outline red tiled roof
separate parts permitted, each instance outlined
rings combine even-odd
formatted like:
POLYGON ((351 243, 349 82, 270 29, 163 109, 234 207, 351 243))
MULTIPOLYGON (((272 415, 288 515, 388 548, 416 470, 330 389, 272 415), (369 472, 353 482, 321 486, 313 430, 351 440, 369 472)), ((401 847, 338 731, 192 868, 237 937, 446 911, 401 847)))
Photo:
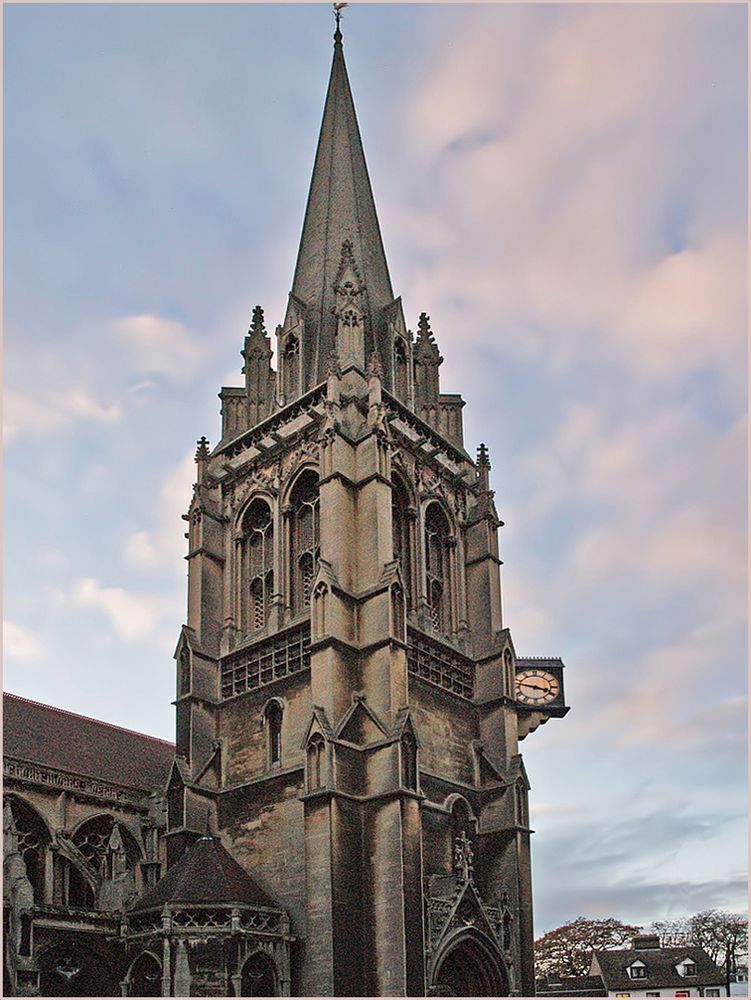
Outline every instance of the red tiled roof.
POLYGON ((61 770, 147 791, 164 788, 175 750, 172 743, 10 694, 3 693, 3 746, 5 755, 61 770))

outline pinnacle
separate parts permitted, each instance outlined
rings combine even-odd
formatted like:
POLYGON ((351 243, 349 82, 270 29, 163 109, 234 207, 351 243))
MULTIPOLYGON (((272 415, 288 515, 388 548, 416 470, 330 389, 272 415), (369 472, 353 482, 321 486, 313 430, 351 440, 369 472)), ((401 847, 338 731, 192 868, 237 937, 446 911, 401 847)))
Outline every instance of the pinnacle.
POLYGON ((256 335, 266 336, 266 331, 264 323, 264 313, 263 309, 260 305, 256 305, 253 310, 252 317, 251 326, 248 332, 249 336, 256 335))
POLYGON ((198 462, 209 458, 209 444, 208 440, 204 435, 197 441, 197 448, 195 456, 195 461, 198 462))
POLYGON ((418 342, 428 343, 431 346, 436 346, 435 337, 430 324, 430 318, 425 312, 421 312, 418 322, 418 342))

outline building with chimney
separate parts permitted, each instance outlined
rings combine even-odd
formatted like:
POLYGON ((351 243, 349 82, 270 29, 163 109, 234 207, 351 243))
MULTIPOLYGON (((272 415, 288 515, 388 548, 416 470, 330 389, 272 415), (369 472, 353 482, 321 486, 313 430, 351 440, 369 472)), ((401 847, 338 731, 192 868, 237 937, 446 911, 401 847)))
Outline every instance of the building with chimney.
POLYGON ((34 813, 47 853, 37 862, 51 872, 60 859, 80 870, 88 890, 74 896, 49 874, 39 897, 29 896, 22 868, 29 781, 21 764, 6 817, 6 862, 15 872, 7 904, 6 967, 14 991, 45 990, 60 995, 112 995, 163 996, 529 996, 534 992, 529 786, 518 742, 550 718, 565 715, 562 660, 518 657, 502 612, 496 514, 487 449, 481 444, 474 459, 464 447, 461 396, 441 391, 439 347, 427 313, 421 312, 413 334, 391 283, 337 24, 333 61, 295 271, 285 316, 272 337, 258 305, 242 349, 244 384, 221 389, 222 432, 216 445, 198 441, 194 494, 187 514, 188 612, 177 643, 176 746, 169 766, 127 813, 108 803, 108 838, 87 858, 78 835, 78 805, 91 791, 65 787, 65 810, 34 813), (109 959, 84 964, 90 939, 109 959), (122 878, 119 891, 107 889, 115 871, 122 878))

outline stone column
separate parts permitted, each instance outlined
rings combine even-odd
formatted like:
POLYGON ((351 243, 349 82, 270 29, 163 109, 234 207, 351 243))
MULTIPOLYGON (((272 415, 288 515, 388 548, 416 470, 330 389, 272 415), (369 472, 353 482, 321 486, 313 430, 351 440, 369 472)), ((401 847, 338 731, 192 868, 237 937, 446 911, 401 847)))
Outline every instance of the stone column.
POLYGON ((175 963, 174 988, 174 995, 177 997, 190 997, 191 978, 185 941, 182 937, 177 939, 177 945, 175 963))

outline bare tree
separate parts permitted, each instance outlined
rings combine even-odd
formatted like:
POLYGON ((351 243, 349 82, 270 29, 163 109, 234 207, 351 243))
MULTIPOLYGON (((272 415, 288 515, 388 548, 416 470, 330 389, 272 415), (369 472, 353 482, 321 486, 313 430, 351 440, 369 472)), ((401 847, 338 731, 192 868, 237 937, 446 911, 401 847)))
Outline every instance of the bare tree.
POLYGON ((692 942, 705 950, 717 965, 725 969, 727 982, 729 985, 731 975, 736 972, 738 959, 748 954, 748 920, 746 915, 716 910, 707 910, 688 918, 689 930, 692 942))
POLYGON ((664 948, 688 945, 692 943, 689 931, 688 918, 680 918, 670 920, 654 921, 650 929, 655 934, 659 936, 660 940, 660 946, 664 948))
POLYGON ((562 977, 587 975, 590 968, 593 950, 611 950, 621 948, 630 943, 632 937, 640 931, 640 927, 626 924, 614 918, 594 919, 579 917, 544 935, 535 941, 535 970, 538 977, 554 974, 562 977))

